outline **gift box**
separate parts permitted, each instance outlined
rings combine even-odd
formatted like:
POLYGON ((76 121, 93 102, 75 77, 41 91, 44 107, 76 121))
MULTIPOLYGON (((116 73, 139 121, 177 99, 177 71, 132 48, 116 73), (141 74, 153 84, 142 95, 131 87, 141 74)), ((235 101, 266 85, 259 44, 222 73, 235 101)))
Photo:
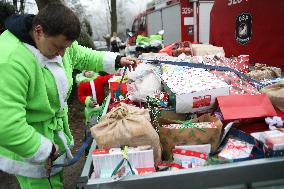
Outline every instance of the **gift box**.
POLYGON ((176 145, 194 145, 207 144, 211 144, 211 151, 215 151, 219 143, 220 137, 221 137, 222 127, 223 126, 221 121, 215 117, 214 117, 209 114, 205 114, 193 120, 192 119, 192 123, 201 123, 195 125, 191 128, 187 126, 183 126, 183 124, 175 125, 179 122, 176 120, 172 120, 173 125, 169 124, 171 120, 166 120, 160 119, 161 124, 160 125, 160 139, 162 146, 163 151, 162 152, 164 160, 170 160, 172 157, 172 151, 176 145), (207 125, 200 128, 196 125, 203 125, 207 125))
POLYGON ((115 76, 109 80, 109 88, 112 102, 116 101, 115 100, 115 92, 118 90, 122 91, 120 92, 122 96, 120 97, 122 101, 126 95, 127 93, 127 87, 126 80, 124 80, 121 84, 121 86, 120 83, 121 77, 122 76, 115 76), (120 87, 119 86, 120 84, 120 87))
MULTIPOLYGON (((247 134, 236 128, 232 127, 231 127, 227 133, 224 133, 224 139, 218 147, 218 148, 214 154, 221 152, 228 144, 229 144, 233 144, 228 142, 228 141, 233 139, 237 141, 241 141, 240 145, 245 144, 244 146, 246 146, 250 149, 251 146, 252 148, 250 151, 249 155, 244 155, 243 158, 235 156, 234 159, 227 159, 230 161, 236 162, 249 160, 256 159, 264 158, 265 156, 263 148, 263 145, 259 144, 255 138, 250 135, 247 134)), ((236 147, 240 150, 242 150, 242 147, 236 147)), ((225 158, 229 157, 229 156, 228 154, 225 158)), ((232 145, 230 145, 229 147, 230 149, 232 145)), ((233 157, 234 156, 230 156, 231 157, 233 157)))
POLYGON ((253 148, 253 144, 252 144, 242 141, 230 138, 229 138, 227 142, 227 143, 223 149, 218 155, 219 158, 227 160, 232 160, 237 159, 248 158, 250 155, 253 148))
POLYGON ((175 162, 179 164, 184 168, 195 168, 204 166, 205 163, 207 158, 207 154, 199 152, 187 150, 177 149, 173 149, 172 153, 173 153, 174 162, 175 162))
POLYGON ((207 154, 207 155, 210 154, 211 150, 211 144, 205 144, 203 145, 187 145, 179 146, 175 146, 175 149, 178 149, 187 150, 199 152, 207 154))
POLYGON ((175 104, 177 114, 178 113, 184 113, 204 111, 209 110, 213 105, 217 96, 225 96, 229 95, 229 85, 226 83, 218 79, 217 77, 203 69, 195 68, 191 68, 179 66, 163 64, 162 67, 162 79, 165 86, 165 90, 170 94, 170 101, 175 104))
POLYGON ((274 150, 284 150, 284 135, 280 136, 276 136, 266 137, 265 142, 265 144, 269 147, 274 150))
POLYGON ((267 149, 268 147, 267 152, 268 150, 269 149, 273 151, 283 151, 284 149, 284 134, 282 131, 278 130, 272 130, 268 131, 260 132, 251 133, 251 137, 252 136, 260 142, 264 144, 267 149))
MULTIPOLYGON (((121 161, 123 158, 123 153, 121 149, 119 148, 113 148, 109 149, 95 149, 92 153, 92 157, 94 169, 94 172, 95 178, 109 178, 116 167, 121 161)), ((129 148, 128 155, 128 159, 132 167, 132 168, 136 169, 138 174, 140 173, 140 174, 152 172, 155 170, 154 161, 153 151, 152 149, 146 150, 142 150, 138 148, 129 148)))
POLYGON ((220 109, 223 117, 225 121, 228 121, 242 119, 247 119, 260 118, 267 117, 276 116, 277 114, 272 104, 267 95, 260 94, 262 95, 241 95, 221 96, 217 97, 216 104, 217 102, 216 107, 218 106, 220 109))

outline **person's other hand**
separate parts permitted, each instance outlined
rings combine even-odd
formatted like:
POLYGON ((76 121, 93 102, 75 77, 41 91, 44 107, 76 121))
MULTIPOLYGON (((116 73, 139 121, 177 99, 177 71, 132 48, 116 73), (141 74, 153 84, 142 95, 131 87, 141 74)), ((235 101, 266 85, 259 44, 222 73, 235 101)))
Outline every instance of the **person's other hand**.
POLYGON ((125 66, 129 68, 129 71, 135 70, 136 66, 137 68, 137 63, 136 58, 128 57, 122 57, 120 60, 120 65, 124 67, 125 66))
POLYGON ((46 162, 46 175, 49 176, 50 176, 52 164, 52 162, 58 158, 60 153, 59 152, 59 146, 55 144, 53 144, 51 153, 46 162))
POLYGON ((92 108, 96 106, 98 104, 93 101, 90 102, 90 107, 92 107, 92 108))

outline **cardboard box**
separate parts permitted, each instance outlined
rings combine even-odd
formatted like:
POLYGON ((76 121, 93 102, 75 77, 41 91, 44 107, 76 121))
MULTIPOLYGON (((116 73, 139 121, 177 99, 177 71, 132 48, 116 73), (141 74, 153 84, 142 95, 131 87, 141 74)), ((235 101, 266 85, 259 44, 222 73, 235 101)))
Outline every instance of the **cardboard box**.
MULTIPOLYGON (((215 151, 219 143, 221 137, 222 129, 223 125, 221 121, 215 117, 211 116, 209 115, 211 114, 205 114, 191 121, 194 123, 197 122, 214 122, 215 128, 203 128, 202 130, 198 128, 191 128, 175 129, 164 127, 163 126, 166 122, 166 125, 170 123, 171 121, 170 120, 166 120, 164 119, 160 120, 160 139, 162 146, 163 151, 162 152, 163 158, 166 160, 170 160, 172 157, 172 151, 175 147, 177 145, 192 145, 207 144, 211 144, 211 151, 215 151)), ((172 123, 176 124, 179 121, 175 120, 172 120, 172 123)))
MULTIPOLYGON (((94 168, 94 172, 95 178, 106 178, 111 177, 111 175, 113 171, 123 158, 123 152, 118 148, 114 148, 110 149, 95 149, 92 153, 92 157, 94 168)), ((136 169, 140 169, 140 172, 138 170, 138 173, 143 173, 149 172, 150 169, 151 171, 155 170, 154 168, 154 162, 153 149, 147 150, 137 150, 134 148, 129 148, 128 155, 128 159, 131 164, 132 167, 136 169)))
POLYGON ((212 108, 215 101, 216 97, 221 96, 225 96, 229 95, 229 85, 226 83, 220 80, 214 75, 203 69, 197 68, 190 68, 172 65, 166 65, 166 64, 161 67, 163 72, 162 77, 166 92, 170 94, 170 101, 175 105, 177 113, 192 113, 197 112, 206 111, 212 108))

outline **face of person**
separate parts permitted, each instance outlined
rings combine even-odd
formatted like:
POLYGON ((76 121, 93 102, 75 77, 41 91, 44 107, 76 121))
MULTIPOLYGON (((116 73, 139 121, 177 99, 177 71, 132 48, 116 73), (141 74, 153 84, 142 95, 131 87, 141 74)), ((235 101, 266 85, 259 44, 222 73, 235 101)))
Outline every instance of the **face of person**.
POLYGON ((91 78, 93 75, 93 71, 85 71, 84 74, 85 77, 91 78))
POLYGON ((61 34, 56 36, 49 36, 43 32, 42 26, 38 25, 33 30, 33 36, 37 47, 42 54, 46 57, 50 59, 51 59, 59 55, 63 57, 65 53, 66 48, 71 46, 72 42, 73 41, 67 40, 65 36, 61 34))

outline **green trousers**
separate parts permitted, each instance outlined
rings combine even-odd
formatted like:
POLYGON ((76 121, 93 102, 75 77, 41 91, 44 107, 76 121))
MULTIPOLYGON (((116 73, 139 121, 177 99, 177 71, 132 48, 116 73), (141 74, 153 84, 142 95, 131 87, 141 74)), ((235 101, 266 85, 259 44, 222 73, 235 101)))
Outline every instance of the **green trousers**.
MULTIPOLYGON (((52 189, 49 182, 47 178, 31 178, 20 176, 16 176, 17 179, 20 185, 20 188, 23 189, 52 189)), ((57 174, 53 176, 50 177, 51 185, 52 185, 53 189, 63 189, 63 171, 62 171, 57 174)))

